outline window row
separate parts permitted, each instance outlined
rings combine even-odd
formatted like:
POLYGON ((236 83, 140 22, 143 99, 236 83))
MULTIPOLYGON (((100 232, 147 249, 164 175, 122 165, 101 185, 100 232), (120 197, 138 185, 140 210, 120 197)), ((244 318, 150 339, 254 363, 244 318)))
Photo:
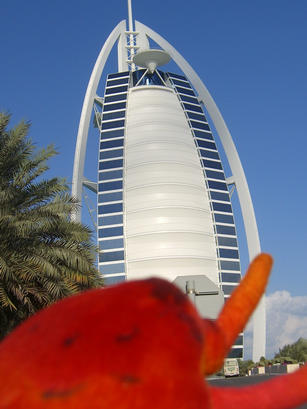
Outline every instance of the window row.
POLYGON ((184 80, 181 80, 172 78, 173 85, 174 83, 175 85, 187 88, 190 88, 191 90, 191 87, 188 81, 184 80))
POLYGON ((218 250, 219 252, 219 257, 222 258, 226 258, 239 259, 239 254, 238 250, 230 249, 219 248, 218 250))
MULTIPOLYGON (((204 148, 211 149, 216 151, 217 150, 216 147, 215 143, 213 142, 208 141, 200 139, 196 139, 197 143, 197 144, 200 148, 204 148)), ((198 136, 196 137, 198 138, 198 136)))
POLYGON ((217 242, 219 246, 237 247, 238 246, 237 239, 232 237, 217 236, 217 242))
MULTIPOLYGON (((214 218, 216 223, 223 223, 230 224, 234 224, 234 219, 232 215, 221 214, 219 213, 214 213, 214 218)), ((233 247, 232 245, 231 247, 233 247)))
POLYGON ((241 279, 241 274, 237 273, 230 273, 222 272, 221 275, 222 282, 228 282, 239 283, 241 279))
POLYGON ((125 281, 125 275, 119 275, 121 276, 106 277, 105 276, 103 281, 105 286, 106 285, 111 285, 120 283, 125 281))
POLYGON ((123 153, 124 153, 123 149, 112 149, 114 150, 101 151, 99 155, 99 160, 103 160, 113 158, 118 158, 123 157, 123 153))
POLYGON ((176 86, 176 89, 179 94, 189 95, 191 96, 195 96, 195 94, 193 90, 185 88, 179 87, 181 86, 176 86))
POLYGON ((230 204, 223 203, 217 202, 212 202, 212 207, 214 211, 218 211, 223 212, 232 213, 232 208, 230 204))
POLYGON ((99 241, 99 250, 106 250, 110 249, 123 248, 124 246, 124 242, 123 238, 116 238, 118 239, 105 240, 99 241))
POLYGON ((207 120, 204 114, 199 114, 192 112, 187 111, 187 114, 190 119, 194 119, 200 121, 207 122, 207 120))
POLYGON ((121 191, 122 192, 117 192, 101 194, 98 195, 98 203, 103 203, 117 201, 122 201, 123 197, 123 192, 121 191))
POLYGON ((118 190, 123 189, 123 182, 122 180, 118 180, 116 181, 107 182, 101 183, 101 181, 98 185, 98 190, 99 192, 103 192, 113 190, 118 190))
POLYGON ((109 79, 107 80, 106 87, 112 87, 117 85, 128 84, 129 80, 129 77, 123 77, 125 78, 113 79, 109 79))
POLYGON ((222 270, 239 271, 240 271, 240 263, 237 261, 230 261, 220 260, 221 271, 222 270))
POLYGON ((200 149, 200 155, 203 157, 207 158, 220 160, 220 159, 219 155, 217 151, 211 151, 203 149, 200 149))
POLYGON ((107 171, 99 172, 99 181, 103 181, 107 180, 118 179, 123 177, 123 170, 121 169, 117 170, 107 171))
MULTIPOLYGON (((127 93, 122 93, 120 94, 116 94, 108 96, 107 95, 104 99, 104 103, 106 104, 109 104, 113 102, 124 101, 126 101, 127 97, 127 93)), ((105 104, 104 106, 103 111, 105 111, 105 104)), ((111 105, 116 105, 114 104, 113 104, 111 105)), ((115 107, 114 109, 116 109, 115 107)), ((110 110, 109 108, 108 110, 110 110)))
POLYGON ((100 273, 105 274, 115 274, 124 273, 125 271, 125 264, 123 263, 115 263, 113 264, 103 265, 99 265, 99 269, 100 273))
POLYGON ((116 78, 125 77, 129 77, 130 73, 130 71, 127 71, 123 72, 113 73, 108 75, 108 79, 116 78))
MULTIPOLYGON (((126 102, 120 102, 122 103, 117 103, 104 104, 103 109, 103 113, 107 112, 108 111, 112 111, 124 109, 126 108, 126 102)), ((103 101, 106 103, 108 97, 103 101)), ((112 102, 110 101, 108 101, 108 102, 112 102)), ((124 95, 126 95, 125 93, 124 95)))
POLYGON ((201 113, 203 113, 202 108, 198 105, 192 105, 187 103, 183 103, 183 105, 185 109, 185 110, 189 111, 193 111, 201 113))
POLYGON ((220 161, 215 161, 204 159, 202 161, 204 167, 207 168, 212 168, 222 170, 222 166, 220 161))
POLYGON ((236 234, 235 227, 229 226, 220 225, 216 224, 215 229, 217 234, 229 235, 236 236, 236 234))
POLYGON ((103 205, 99 205, 98 208, 98 215, 104 214, 117 213, 123 212, 123 203, 115 203, 113 204, 103 205))
POLYGON ((206 123, 201 122, 197 122, 193 120, 190 120, 191 127, 194 128, 199 129, 206 130, 210 131, 210 128, 208 124, 206 123))
POLYGON ((218 172, 210 170, 207 170, 206 168, 205 174, 206 172, 206 177, 209 179, 214 179, 225 180, 225 177, 223 172, 218 172))
POLYGON ((181 93, 180 97, 181 101, 193 103, 191 104, 198 104, 198 99, 195 97, 191 97, 186 95, 182 95, 181 93))
MULTIPOLYGON (((101 140, 110 139, 114 139, 119 137, 123 137, 124 135, 124 128, 120 129, 117 129, 109 131, 105 131, 101 132, 101 140)), ((104 149, 101 146, 100 144, 100 149, 104 149)))
POLYGON ((222 290, 223 288, 224 295, 230 295, 232 292, 236 287, 236 285, 222 285, 222 290))
POLYGON ((169 73, 169 72, 167 73, 170 78, 174 78, 181 79, 186 81, 186 77, 185 76, 173 73, 169 73))
POLYGON ((114 252, 104 252, 101 254, 99 254, 99 261, 100 263, 114 261, 124 260, 124 251, 116 251, 114 252))
POLYGON ((122 236, 123 234, 123 227, 121 226, 117 227, 104 228, 98 229, 98 237, 100 238, 109 237, 122 236))
POLYGON ((98 220, 98 225, 101 226, 114 225, 119 224, 123 224, 123 214, 118 214, 116 215, 99 217, 98 220))
POLYGON ((206 132, 199 130, 193 130, 195 137, 201 139, 205 139, 214 140, 212 135, 211 132, 206 132))
POLYGON ((124 139, 122 138, 118 139, 117 139, 105 141, 100 142, 100 150, 109 149, 119 147, 123 147, 124 143, 124 139))
POLYGON ((117 111, 104 114, 103 113, 102 120, 104 121, 114 119, 120 118, 124 118, 125 116, 125 110, 121 110, 123 111, 117 111))
POLYGON ((228 191, 228 188, 226 183, 220 182, 209 180, 208 181, 208 185, 210 189, 212 189, 228 191))
POLYGON ((229 193, 225 193, 221 192, 210 191, 210 195, 212 200, 226 201, 230 202, 230 198, 229 193))
POLYGON ((117 86, 119 87, 107 88, 106 87, 105 95, 109 95, 111 94, 127 92, 128 88, 128 86, 117 86))
POLYGON ((243 348, 232 348, 228 354, 227 357, 230 358, 243 358, 243 348))
POLYGON ((102 124, 102 131, 114 128, 120 128, 125 126, 125 120, 112 120, 114 121, 104 122, 102 124))
POLYGON ((116 168, 122 168, 123 166, 123 159, 120 159, 116 160, 112 160, 101 162, 99 162, 99 170, 102 170, 116 168))

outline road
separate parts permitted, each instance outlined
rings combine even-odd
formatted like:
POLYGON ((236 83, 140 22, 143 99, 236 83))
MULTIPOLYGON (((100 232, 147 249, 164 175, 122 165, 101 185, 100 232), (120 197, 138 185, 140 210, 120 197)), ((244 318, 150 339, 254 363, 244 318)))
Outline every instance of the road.
MULTIPOLYGON (((215 386, 226 386, 236 387, 245 386, 262 382, 272 378, 272 377, 276 375, 255 375, 257 376, 252 376, 240 377, 215 379, 208 380, 209 383, 215 386)), ((300 406, 295 409, 307 409, 307 403, 305 404, 300 406)), ((280 376, 284 376, 282 375, 277 375, 280 376)))

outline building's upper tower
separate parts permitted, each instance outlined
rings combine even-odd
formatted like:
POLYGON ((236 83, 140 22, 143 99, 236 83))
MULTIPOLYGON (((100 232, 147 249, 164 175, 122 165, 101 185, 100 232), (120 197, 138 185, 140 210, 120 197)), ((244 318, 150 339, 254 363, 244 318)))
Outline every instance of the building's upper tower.
MULTIPOLYGON (((129 20, 128 31, 124 20, 116 26, 103 47, 93 71, 86 94, 81 116, 75 155, 73 183, 73 194, 81 203, 82 185, 86 186, 97 193, 97 224, 99 251, 99 268, 108 285, 122 280, 158 276, 192 287, 204 275, 210 288, 220 288, 227 298, 240 279, 239 254, 234 220, 228 186, 236 186, 245 224, 250 259, 260 252, 258 233, 251 199, 243 170, 230 134, 220 113, 208 91, 192 68, 174 48, 155 32, 138 22, 133 26, 131 4, 128 0, 129 20), (93 107, 100 134, 97 182, 91 182, 84 178, 84 163, 88 130, 93 107), (97 88, 105 63, 112 48, 117 41, 118 47, 118 71, 108 75, 103 98, 97 96, 97 88), (227 178, 204 109, 210 117, 218 133, 232 172, 227 178), (170 73, 163 67, 171 59, 177 64, 182 72, 170 73), (150 37, 162 49, 150 50, 149 42, 150 37)), ((255 313, 254 336, 254 361, 265 355, 265 318, 263 302, 255 313)), ((239 337, 230 354, 235 357, 242 357, 242 337, 239 337)), ((206 291, 196 288, 199 294, 206 291)), ((81 218, 77 212, 74 217, 81 218)))

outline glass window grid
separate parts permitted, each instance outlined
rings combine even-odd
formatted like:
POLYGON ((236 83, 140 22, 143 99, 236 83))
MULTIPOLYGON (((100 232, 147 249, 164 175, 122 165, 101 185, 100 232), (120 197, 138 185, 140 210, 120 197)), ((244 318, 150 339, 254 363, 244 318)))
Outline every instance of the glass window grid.
POLYGON ((99 157, 99 161, 106 160, 114 158, 121 158, 124 156, 124 152, 123 148, 119 149, 114 148, 110 149, 100 150, 99 157))
POLYGON ((181 102, 182 105, 184 110, 187 112, 197 112, 201 114, 203 114, 202 108, 197 104, 190 104, 185 102, 181 102))
POLYGON ((117 138, 113 138, 108 140, 104 140, 100 142, 100 151, 113 148, 119 148, 123 146, 124 144, 124 139, 123 137, 119 137, 117 138))
POLYGON ((123 263, 116 263, 112 262, 110 263, 99 263, 99 271, 104 274, 124 274, 125 272, 125 264, 123 263))
POLYGON ((214 139, 212 135, 211 131, 201 130, 192 129, 194 134, 195 138, 202 140, 207 140, 214 141, 214 139))
MULTIPOLYGON (((100 137, 101 143, 107 140, 114 139, 124 138, 124 128, 117 128, 119 129, 111 130, 106 130, 102 132, 101 131, 100 137)), ((101 147, 100 149, 102 149, 101 147)))
POLYGON ((182 94, 191 96, 192 97, 196 96, 195 95, 194 91, 190 88, 187 88, 176 86, 175 87, 177 91, 180 95, 182 94))
POLYGON ((230 197, 229 193, 224 192, 220 192, 212 190, 210 190, 211 201, 212 200, 217 201, 230 202, 230 197))
POLYGON ((98 237, 101 238, 118 237, 123 236, 123 226, 118 226, 120 227, 114 227, 102 228, 98 229, 98 237))
POLYGON ((228 188, 226 183, 224 182, 215 181, 209 180, 208 182, 208 186, 210 190, 215 190, 219 191, 228 192, 228 188))
POLYGON ((196 120, 189 120, 191 128, 196 129, 205 130, 210 131, 210 128, 208 124, 204 122, 194 121, 196 120))
POLYGON ((202 139, 200 139, 197 137, 196 136, 196 141, 199 148, 203 148, 214 151, 218 152, 217 151, 216 144, 213 142, 202 139))
POLYGON ((122 72, 116 73, 108 74, 108 80, 114 78, 128 77, 128 79, 130 75, 130 71, 124 71, 126 72, 122 72))
POLYGON ((101 254, 99 254, 99 262, 102 263, 112 261, 123 261, 124 259, 124 251, 112 251, 108 252, 104 252, 101 254))
POLYGON ((125 120, 111 120, 107 121, 102 121, 102 126, 101 124, 102 129, 102 133, 104 130, 108 130, 120 128, 124 128, 125 124, 125 120))
POLYGON ((189 111, 186 111, 189 118, 194 120, 203 122, 207 123, 207 120, 204 114, 197 113, 189 111))
POLYGON ((172 78, 172 81, 175 86, 177 86, 191 89, 191 86, 188 81, 180 79, 174 78, 172 78))
POLYGON ((205 169, 205 173, 207 178, 208 179, 220 181, 224 181, 225 180, 225 176, 223 171, 219 172, 216 170, 211 170, 205 169))
POLYGON ((99 171, 98 176, 99 182, 102 181, 111 180, 122 179, 123 177, 123 168, 119 168, 121 169, 113 170, 107 170, 99 171))
MULTIPOLYGON (((100 215, 104 215, 108 214, 109 215, 117 213, 122 213, 123 211, 123 203, 121 202, 117 202, 119 203, 111 204, 99 205, 98 208, 97 214, 100 215)), ((120 233, 119 235, 121 235, 120 233)))
POLYGON ((229 273, 221 271, 221 277, 222 283, 239 283, 241 279, 241 275, 239 272, 235 272, 229 273))
POLYGON ((104 103, 103 108, 103 112, 107 112, 119 110, 126 109, 126 102, 116 102, 112 103, 104 103))
POLYGON ((180 96, 181 101, 185 102, 194 103, 196 105, 198 105, 198 101, 196 97, 191 97, 187 95, 179 94, 179 98, 180 96))
POLYGON ((106 88, 105 92, 105 96, 107 96, 111 94, 120 94, 128 91, 128 85, 125 86, 118 86, 110 87, 106 88))
POLYGON ((226 214, 221 212, 221 213, 214 211, 214 219, 216 223, 222 223, 227 224, 234 225, 234 221, 233 214, 226 213, 226 214))
POLYGON ((169 73, 168 71, 167 75, 171 78, 175 78, 179 79, 186 80, 186 77, 185 76, 174 73, 169 73))
POLYGON ((124 77, 115 79, 114 78, 110 79, 107 80, 106 87, 112 87, 118 85, 123 85, 128 84, 129 80, 129 77, 124 77))
POLYGON ((106 250, 111 249, 124 248, 124 241, 123 236, 122 238, 114 239, 99 239, 98 244, 99 242, 99 250, 105 251, 106 250))
POLYGON ((213 201, 212 202, 212 207, 214 211, 224 213, 232 213, 232 208, 230 203, 217 202, 213 201))
POLYGON ((200 154, 200 156, 204 158, 215 159, 220 161, 220 159, 219 155, 217 151, 207 150, 209 149, 200 148, 198 147, 200 154))
POLYGON ((221 161, 219 160, 209 159, 211 160, 206 159, 202 159, 203 164, 205 168, 208 168, 216 170, 223 170, 222 168, 221 161))
POLYGON ((109 192, 105 193, 99 193, 98 196, 98 202, 101 203, 117 201, 122 201, 123 199, 123 193, 121 190, 120 192, 110 193, 109 192))
MULTIPOLYGON (((112 102, 116 102, 125 101, 127 100, 127 93, 122 93, 118 94, 115 94, 107 96, 104 99, 104 107, 105 105, 109 106, 112 102)), ((111 110, 112 112, 112 109, 111 110)))
POLYGON ((99 170, 113 170, 122 169, 123 167, 123 159, 116 159, 114 160, 110 160, 100 161, 99 164, 99 170))
POLYGON ((232 249, 226 248, 228 249, 223 248, 219 248, 219 257, 225 259, 234 259, 239 260, 239 254, 238 249, 232 249))
POLYGON ((98 187, 100 188, 100 192, 108 191, 113 190, 122 190, 123 188, 123 180, 121 179, 117 180, 104 182, 100 182, 98 187))
POLYGON ((120 118, 124 118, 126 113, 126 110, 118 110, 116 111, 112 111, 108 113, 103 114, 102 119, 102 121, 105 121, 120 118))

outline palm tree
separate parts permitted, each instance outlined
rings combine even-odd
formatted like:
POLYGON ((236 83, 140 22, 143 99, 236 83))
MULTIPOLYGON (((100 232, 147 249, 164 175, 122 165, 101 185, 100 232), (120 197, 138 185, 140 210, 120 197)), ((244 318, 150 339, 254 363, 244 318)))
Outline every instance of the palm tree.
POLYGON ((30 127, 29 123, 23 122, 7 131, 10 115, 0 113, 0 337, 4 336, 13 327, 31 314, 57 300, 86 289, 103 285, 100 276, 95 267, 95 248, 90 240, 91 232, 85 225, 71 221, 69 215, 76 206, 76 202, 68 195, 68 188, 63 179, 55 178, 43 180, 42 175, 48 168, 46 161, 57 153, 51 145, 37 152, 32 142, 27 136, 30 127))

